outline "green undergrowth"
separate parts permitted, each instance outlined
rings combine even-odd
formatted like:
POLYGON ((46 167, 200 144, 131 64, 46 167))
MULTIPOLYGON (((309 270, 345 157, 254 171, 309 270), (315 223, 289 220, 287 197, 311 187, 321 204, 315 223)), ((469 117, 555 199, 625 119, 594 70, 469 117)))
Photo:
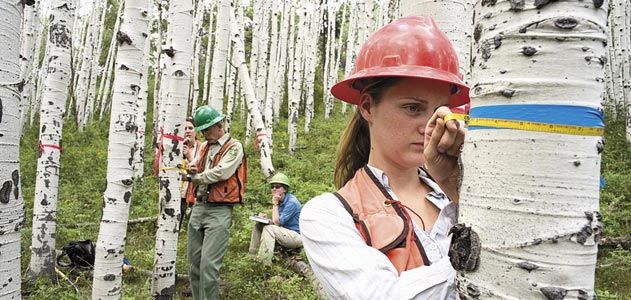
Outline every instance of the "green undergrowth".
MULTIPOLYGON (((268 188, 260 171, 258 153, 251 139, 245 146, 248 162, 248 189, 246 204, 236 208, 231 231, 229 246, 221 276, 223 282, 222 295, 223 299, 313 299, 317 297, 310 281, 291 270, 280 258, 268 267, 261 265, 247 255, 252 223, 247 216, 262 211, 270 213, 271 207, 268 188)), ((73 119, 69 119, 64 127, 58 212, 57 249, 70 241, 87 239, 96 240, 101 212, 107 162, 108 120, 94 122, 79 133, 73 119)), ((323 192, 333 190, 332 178, 335 148, 341 132, 351 114, 342 117, 339 113, 327 120, 320 113, 314 120, 309 133, 304 133, 304 123, 300 123, 296 154, 288 154, 287 120, 283 119, 275 125, 273 159, 276 170, 287 173, 291 178, 294 192, 303 204, 310 198, 323 192)), ((606 142, 602 166, 606 184, 601 194, 601 207, 607 236, 631 236, 631 188, 631 150, 624 137, 624 120, 612 118, 609 113, 607 119, 606 142)), ((151 270, 154 258, 155 221, 129 225, 125 255, 138 270, 126 272, 123 278, 123 299, 150 299, 151 279, 140 270, 151 270)), ((631 299, 631 278, 623 275, 631 273, 631 252, 621 249, 605 249, 600 252, 596 280, 599 299, 631 299)), ((22 139, 20 156, 26 213, 25 227, 22 232, 22 270, 26 270, 30 256, 31 224, 36 169, 38 126, 35 124, 27 129, 22 139)), ((43 280, 25 284, 23 290, 26 299, 87 299, 91 292, 91 276, 87 273, 66 272, 78 291, 63 277, 56 285, 43 280)), ((153 153, 150 134, 146 139, 145 176, 135 184, 130 219, 158 215, 158 186, 152 173, 153 153)), ((188 269, 186 261, 186 226, 182 227, 178 247, 177 274, 186 274, 188 269)), ((232 135, 245 142, 244 121, 238 113, 234 120, 232 135)), ((189 285, 184 281, 178 281, 175 298, 183 299, 182 291, 189 285)))

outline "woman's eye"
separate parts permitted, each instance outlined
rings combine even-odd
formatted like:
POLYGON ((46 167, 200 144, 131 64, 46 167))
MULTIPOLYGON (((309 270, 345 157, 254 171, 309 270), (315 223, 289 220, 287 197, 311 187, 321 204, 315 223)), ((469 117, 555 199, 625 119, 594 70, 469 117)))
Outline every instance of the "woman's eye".
POLYGON ((405 105, 404 108, 407 112, 413 113, 417 113, 421 111, 421 109, 420 105, 416 104, 407 104, 409 105, 405 105))

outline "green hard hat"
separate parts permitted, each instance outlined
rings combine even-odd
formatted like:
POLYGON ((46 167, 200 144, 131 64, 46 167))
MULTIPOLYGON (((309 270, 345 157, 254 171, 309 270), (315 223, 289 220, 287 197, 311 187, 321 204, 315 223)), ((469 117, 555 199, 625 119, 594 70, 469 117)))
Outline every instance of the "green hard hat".
POLYGON ((281 173, 277 173, 269 180, 269 184, 272 184, 277 183, 285 185, 288 189, 290 187, 289 180, 289 179, 285 174, 281 173))
POLYGON ((222 113, 207 105, 199 107, 195 112, 194 117, 194 123, 196 131, 201 131, 223 120, 225 116, 222 113))

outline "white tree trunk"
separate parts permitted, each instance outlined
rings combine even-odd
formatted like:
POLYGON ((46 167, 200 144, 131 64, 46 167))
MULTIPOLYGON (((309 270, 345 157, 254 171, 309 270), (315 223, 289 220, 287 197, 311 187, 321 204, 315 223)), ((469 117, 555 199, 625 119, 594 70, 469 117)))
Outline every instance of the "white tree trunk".
MULTIPOLYGON (((352 2, 348 2, 348 8, 350 12, 349 16, 348 29, 347 33, 345 65, 344 70, 345 78, 349 76, 353 70, 353 68, 356 52, 356 41, 358 16, 357 7, 356 3, 352 2)), ((345 114, 347 109, 347 105, 345 101, 342 104, 342 114, 345 114)))
POLYGON ((39 17, 37 13, 39 6, 39 2, 38 0, 30 5, 25 5, 24 10, 24 18, 22 26, 23 33, 20 54, 20 77, 24 82, 24 86, 21 93, 20 110, 20 132, 22 132, 30 99, 30 95, 33 87, 34 86, 32 72, 34 58, 40 58, 36 55, 36 40, 38 36, 39 17))
MULTIPOLYGON (((306 52, 305 59, 305 90, 306 95, 305 112, 305 122, 304 131, 309 133, 311 121, 315 114, 314 103, 314 88, 316 68, 316 64, 319 57, 318 52, 319 47, 309 46, 305 42, 305 48, 306 52)), ((308 37, 308 41, 318 44, 320 34, 322 15, 322 10, 321 6, 313 2, 309 2, 308 11, 310 11, 308 31, 307 35, 308 37)))
POLYGON ((267 84, 266 83, 267 88, 265 97, 264 118, 266 129, 270 136, 270 141, 272 140, 273 126, 273 112, 274 102, 278 96, 278 92, 277 81, 279 78, 277 71, 279 73, 278 56, 279 49, 278 44, 278 18, 281 12, 282 6, 281 8, 282 2, 275 0, 272 3, 271 31, 270 32, 271 37, 270 48, 270 57, 268 65, 267 84))
POLYGON ((105 70, 103 74, 101 84, 100 93, 100 104, 99 119, 102 119, 107 110, 107 108, 111 92, 110 87, 112 79, 114 72, 114 68, 116 57, 115 53, 117 53, 118 44, 115 35, 119 31, 125 0, 121 0, 118 11, 111 41, 109 49, 108 58, 106 64, 105 70))
POLYGON ((232 0, 221 0, 217 13, 217 23, 215 35, 215 44, 213 52, 213 58, 211 72, 210 103, 209 101, 210 106, 220 111, 223 111, 223 102, 225 78, 225 73, 228 49, 230 41, 229 12, 232 6, 232 0))
POLYGON ((37 102, 36 96, 38 88, 37 84, 38 84, 40 68, 40 52, 42 44, 42 40, 47 40, 47 35, 43 36, 44 27, 41 22, 41 16, 37 11, 35 21, 36 35, 35 39, 34 56, 31 62, 32 65, 30 75, 29 73, 29 78, 26 82, 25 90, 29 91, 29 93, 25 95, 30 99, 24 105, 29 105, 29 124, 32 125, 34 117, 37 112, 37 108, 34 107, 37 102))
POLYGON ((65 104, 71 79, 71 57, 74 5, 71 1, 58 0, 51 2, 52 8, 49 31, 49 52, 48 73, 45 80, 40 111, 40 127, 39 136, 40 150, 37 165, 37 170, 33 212, 32 231, 31 257, 28 273, 30 277, 46 276, 54 278, 56 257, 55 251, 56 220, 60 166, 60 156, 62 141, 63 120, 65 104))
POLYGON ((104 20, 105 20, 107 0, 102 1, 98 1, 97 11, 100 16, 98 22, 95 27, 96 35, 95 47, 92 54, 93 54, 90 78, 88 88, 88 92, 85 111, 84 126, 89 122, 92 117, 96 103, 95 104, 96 92, 96 83, 98 74, 103 72, 103 68, 98 67, 102 51, 103 36, 105 31, 104 28, 104 20))
POLYGON ((421 15, 433 17, 442 31, 446 34, 457 53, 460 70, 461 74, 467 78, 466 83, 470 75, 470 51, 471 47, 473 26, 472 22, 473 10, 473 0, 424 0, 418 1, 404 0, 400 2, 401 11, 407 16, 412 15, 421 15))
POLYGON ((21 132, 17 129, 20 125, 20 94, 19 89, 20 79, 20 48, 21 24, 23 13, 23 3, 9 0, 2 0, 0 4, 0 27, 3 32, 0 36, 0 44, 4 45, 0 50, 0 152, 4 158, 0 162, 0 229, 0 297, 4 299, 21 299, 21 243, 21 230, 24 220, 24 205, 21 191, 19 154, 21 132))
POLYGON ((326 39, 325 50, 325 59, 322 80, 323 78, 323 99, 325 106, 325 118, 329 119, 333 108, 333 98, 329 92, 331 80, 332 66, 335 62, 335 41, 336 43, 335 34, 335 30, 337 14, 337 4, 334 0, 326 1, 327 21, 326 39))
POLYGON ((214 14, 215 2, 214 0, 210 0, 209 15, 209 22, 207 34, 207 44, 205 57, 204 78, 203 96, 202 103, 209 103, 210 73, 211 62, 212 56, 212 47, 213 45, 212 40, 214 24, 214 14))
POLYGON ((241 86, 246 96, 248 112, 252 117, 256 134, 257 143, 260 153, 260 163, 264 178, 270 178, 275 172, 271 158, 271 150, 264 123, 259 109, 258 104, 245 60, 245 54, 242 35, 238 34, 239 30, 238 19, 235 18, 234 13, 230 10, 230 26, 233 33, 232 38, 233 47, 235 54, 236 61, 234 61, 235 65, 239 67, 239 78, 241 82, 241 86))
POLYGON ((194 38, 192 39, 193 45, 192 67, 190 76, 191 82, 190 96, 189 99, 191 99, 191 105, 190 110, 191 114, 195 112, 197 106, 199 95, 199 67, 201 52, 202 47, 201 46, 203 31, 202 27, 203 23, 204 11, 204 1, 198 1, 196 5, 197 5, 193 23, 193 30, 192 30, 194 38))
POLYGON ((159 130, 161 136, 158 141, 161 153, 159 180, 160 217, 157 224, 156 242, 152 280, 152 297, 159 299, 169 299, 173 297, 175 290, 175 282, 179 221, 181 217, 180 204, 181 198, 179 186, 180 182, 180 174, 172 170, 182 163, 182 145, 184 130, 184 121, 186 117, 191 69, 193 14, 193 4, 191 0, 182 0, 175 2, 171 2, 169 9, 170 18, 167 39, 173 50, 168 69, 163 83, 168 87, 168 92, 161 106, 161 113, 162 125, 159 130))
POLYGON ((300 72, 301 52, 301 43, 302 39, 300 29, 303 27, 299 25, 296 26, 296 13, 302 13, 296 2, 292 1, 293 6, 296 8, 296 12, 290 12, 290 27, 288 53, 288 58, 290 58, 288 77, 287 83, 288 85, 288 135, 288 152, 292 155, 295 151, 297 136, 298 109, 300 98, 300 81, 299 76, 300 72), (298 27, 298 32, 296 35, 296 27, 298 27))
POLYGON ((92 69, 92 64, 91 62, 94 58, 94 51, 96 47, 96 39, 95 35, 98 34, 95 30, 97 19, 101 15, 93 12, 89 17, 87 23, 85 43, 82 47, 83 50, 81 60, 82 60, 78 75, 78 80, 75 85, 76 89, 75 93, 76 109, 78 129, 82 131, 85 124, 87 100, 90 76, 92 69))
MULTIPOLYGON (((469 297, 484 299, 594 299, 594 278, 597 248, 595 241, 600 231, 598 210, 601 137, 505 129, 470 127, 463 151, 464 174, 460 205, 460 221, 471 226, 479 234, 482 246, 479 270, 459 275, 459 291, 469 297)), ((497 112, 498 108, 509 109, 504 118, 514 117, 521 120, 529 116, 540 122, 558 122, 595 120, 595 127, 602 127, 602 115, 598 114, 603 88, 603 65, 601 59, 605 53, 607 4, 595 9, 593 2, 570 1, 543 3, 536 9, 532 2, 504 1, 493 2, 481 1, 475 5, 474 49, 472 73, 472 121, 487 109, 492 110, 485 117, 502 118, 497 112), (570 105, 586 112, 574 117, 569 114, 569 107, 558 108, 553 105, 570 105), (523 111, 514 105, 525 105, 523 111), (544 116, 554 121, 543 121, 544 116)))
POLYGON ((149 5, 147 0, 126 0, 119 31, 114 34, 119 44, 116 57, 116 63, 109 130, 108 163, 106 177, 107 183, 103 198, 103 213, 100 225, 96 248, 92 295, 92 299, 120 299, 122 284, 122 268, 125 246, 127 224, 132 197, 133 175, 133 163, 138 125, 137 108, 138 98, 141 91, 143 72, 143 57, 149 26, 148 11, 149 5))
MULTIPOLYGON (((145 47, 143 55, 143 61, 140 85, 140 92, 138 93, 137 114, 137 119, 138 129, 136 133, 136 142, 134 154, 134 164, 133 169, 135 178, 143 180, 144 172, 144 159, 145 147, 146 123, 147 112, 148 90, 148 80, 150 60, 151 46, 151 40, 150 35, 147 35, 145 43, 145 47)), ((153 15, 150 15, 149 20, 152 20, 153 15)), ((152 14, 152 10, 148 11, 152 14)))

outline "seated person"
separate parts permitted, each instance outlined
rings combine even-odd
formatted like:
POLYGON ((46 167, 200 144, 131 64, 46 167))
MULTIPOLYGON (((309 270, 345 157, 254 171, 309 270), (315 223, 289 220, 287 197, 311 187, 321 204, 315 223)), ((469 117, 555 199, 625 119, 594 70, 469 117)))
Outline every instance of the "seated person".
MULTIPOLYGON (((299 229, 299 218, 301 209, 301 205, 297 198, 292 194, 288 192, 290 186, 288 177, 284 174, 278 173, 270 179, 272 199, 273 204, 271 221, 269 225, 260 222, 256 222, 252 232, 249 253, 253 255, 256 254, 258 259, 265 264, 271 265, 274 248, 276 243, 286 248, 298 248, 302 247, 302 242, 299 229)), ((265 217, 264 213, 258 215, 265 217)))

